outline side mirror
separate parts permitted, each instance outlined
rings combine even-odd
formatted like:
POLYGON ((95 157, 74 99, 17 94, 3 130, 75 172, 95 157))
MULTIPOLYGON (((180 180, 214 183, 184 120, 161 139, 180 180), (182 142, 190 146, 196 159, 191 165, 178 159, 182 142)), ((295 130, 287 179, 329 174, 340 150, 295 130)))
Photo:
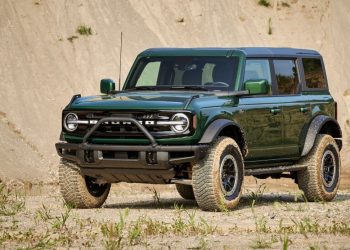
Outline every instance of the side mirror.
POLYGON ((100 92, 105 94, 109 94, 111 92, 115 90, 115 82, 111 79, 102 79, 100 82, 100 92))
POLYGON ((256 80, 247 80, 244 84, 244 89, 249 91, 249 94, 252 95, 260 95, 267 94, 269 89, 269 85, 266 79, 258 79, 256 80))

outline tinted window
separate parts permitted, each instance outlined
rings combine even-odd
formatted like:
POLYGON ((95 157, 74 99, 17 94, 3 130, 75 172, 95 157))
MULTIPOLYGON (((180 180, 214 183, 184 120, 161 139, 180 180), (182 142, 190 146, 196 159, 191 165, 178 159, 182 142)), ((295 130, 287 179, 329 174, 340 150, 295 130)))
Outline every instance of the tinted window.
POLYGON ((295 60, 284 60, 280 59, 282 60, 273 60, 276 77, 278 89, 278 93, 283 95, 284 94, 294 94, 298 93, 298 89, 299 83, 297 69, 296 65, 295 60))
POLYGON ((326 88, 326 86, 324 76, 320 59, 309 58, 306 58, 302 59, 304 70, 306 85, 307 88, 326 88))

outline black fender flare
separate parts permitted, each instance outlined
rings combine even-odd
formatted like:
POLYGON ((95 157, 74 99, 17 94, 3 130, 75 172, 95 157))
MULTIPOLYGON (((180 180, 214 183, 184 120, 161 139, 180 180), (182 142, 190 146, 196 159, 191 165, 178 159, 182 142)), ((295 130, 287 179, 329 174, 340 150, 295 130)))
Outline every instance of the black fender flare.
POLYGON ((237 142, 241 148, 242 154, 244 157, 248 153, 246 140, 244 131, 242 129, 238 124, 230 120, 224 119, 217 119, 212 122, 207 128, 202 136, 200 141, 198 142, 201 144, 209 144, 216 140, 221 132, 227 127, 229 126, 233 126, 237 128, 240 134, 241 138, 241 140, 237 142))
POLYGON ((316 136, 318 135, 322 128, 326 123, 330 122, 336 126, 336 130, 339 134, 338 138, 335 138, 339 147, 340 150, 342 146, 342 142, 341 140, 342 134, 341 129, 337 121, 337 120, 325 115, 317 115, 312 121, 308 129, 303 148, 301 155, 302 156, 304 156, 308 154, 311 150, 314 145, 315 139, 316 141, 316 136))

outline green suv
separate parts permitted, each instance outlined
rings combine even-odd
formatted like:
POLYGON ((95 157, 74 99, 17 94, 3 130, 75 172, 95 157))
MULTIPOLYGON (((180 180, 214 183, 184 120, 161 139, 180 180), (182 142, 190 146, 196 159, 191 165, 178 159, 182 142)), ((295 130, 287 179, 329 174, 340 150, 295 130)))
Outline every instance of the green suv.
POLYGON ((216 211, 235 208, 241 196, 244 177, 250 175, 260 178, 293 178, 309 201, 330 201, 335 197, 339 185, 341 165, 339 152, 342 147, 342 133, 337 120, 337 106, 329 92, 325 70, 321 54, 312 50, 285 48, 161 48, 147 50, 138 55, 128 75, 122 90, 115 90, 115 83, 109 79, 101 80, 100 87, 102 95, 83 97, 75 94, 62 113, 62 130, 60 142, 56 143, 57 152, 62 159, 59 168, 59 180, 62 195, 67 202, 78 208, 100 207, 106 199, 112 183, 120 182, 166 184, 175 184, 178 192, 184 199, 195 199, 202 210, 216 211))

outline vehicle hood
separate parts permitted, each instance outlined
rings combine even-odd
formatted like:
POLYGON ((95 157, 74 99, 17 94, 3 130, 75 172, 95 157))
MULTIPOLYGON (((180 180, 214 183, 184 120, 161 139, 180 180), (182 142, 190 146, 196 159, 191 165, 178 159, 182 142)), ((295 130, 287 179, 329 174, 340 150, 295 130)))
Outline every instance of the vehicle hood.
POLYGON ((193 92, 163 91, 137 91, 133 92, 126 92, 110 95, 101 95, 77 98, 66 108, 73 110, 117 110, 150 110, 154 109, 161 110, 180 110, 194 108, 208 107, 225 105, 228 99, 221 96, 218 96, 213 93, 193 92))

